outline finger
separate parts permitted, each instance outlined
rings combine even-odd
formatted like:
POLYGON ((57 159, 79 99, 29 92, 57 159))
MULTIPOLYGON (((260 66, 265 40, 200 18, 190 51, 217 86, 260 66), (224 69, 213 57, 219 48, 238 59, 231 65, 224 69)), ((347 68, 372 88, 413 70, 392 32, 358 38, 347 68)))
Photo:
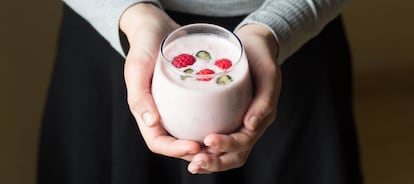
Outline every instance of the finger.
POLYGON ((263 123, 257 123, 262 125, 253 130, 245 127, 241 127, 239 131, 229 134, 210 134, 204 138, 204 143, 207 147, 208 152, 212 154, 231 152, 241 152, 245 151, 250 150, 264 132, 274 119, 274 116, 267 116, 263 121, 263 123))
POLYGON ((257 24, 254 29, 252 24, 250 27, 245 26, 244 29, 240 29, 238 33, 245 47, 246 54, 248 58, 251 75, 255 91, 255 95, 252 101, 252 103, 245 116, 245 127, 253 130, 260 125, 258 124, 250 124, 249 122, 263 123, 260 121, 254 121, 250 118, 255 118, 260 120, 265 118, 269 114, 275 111, 278 97, 280 92, 281 82, 281 75, 280 68, 276 62, 276 57, 274 53, 277 52, 277 44, 268 40, 267 37, 263 37, 262 34, 256 34, 258 29, 257 24))
POLYGON ((196 155, 193 157, 193 161, 188 165, 188 171, 191 173, 204 174, 208 173, 224 171, 236 168, 243 166, 246 161, 249 151, 244 151, 246 152, 236 152, 228 153, 218 156, 213 156, 205 153, 201 153, 196 155))
POLYGON ((275 112, 277 107, 278 97, 280 92, 281 82, 280 68, 275 63, 274 65, 269 57, 268 60, 263 62, 262 64, 256 64, 256 68, 252 69, 251 71, 255 89, 255 95, 252 100, 251 104, 246 113, 244 120, 244 126, 250 130, 254 130, 260 126, 261 126, 261 123, 269 123, 274 121, 261 121, 269 115, 276 116, 275 112), (263 63, 268 63, 267 65, 263 63))
POLYGON ((155 58, 147 55, 141 56, 139 51, 136 53, 132 53, 128 55, 126 60, 125 67, 125 80, 127 89, 127 93, 128 103, 132 113, 136 119, 139 119, 149 126, 153 126, 157 122, 159 121, 159 115, 157 111, 156 107, 151 94, 151 80, 155 63, 155 61, 150 61, 155 58))
POLYGON ((204 142, 204 143, 207 147, 208 152, 211 153, 215 153, 236 152, 245 151, 251 149, 256 139, 256 133, 245 128, 241 128, 239 131, 228 135, 224 134, 211 134, 205 137, 204 142))
POLYGON ((151 96, 151 85, 153 72, 155 65, 158 53, 158 46, 161 41, 159 37, 150 33, 144 32, 139 34, 135 38, 135 40, 131 40, 131 46, 125 61, 124 74, 127 89, 127 93, 128 101, 132 111, 136 111, 136 117, 140 117, 146 111, 150 112, 157 117, 155 105, 152 99, 147 97, 151 96), (144 102, 148 104, 140 109, 133 109, 139 107, 136 103, 143 102, 142 98, 148 98, 144 102))
POLYGON ((180 158, 186 155, 190 154, 194 154, 198 152, 201 148, 200 144, 194 141, 180 140, 170 136, 165 130, 161 123, 159 123, 160 119, 154 104, 151 94, 147 93, 133 101, 129 99, 131 110, 136 118, 139 129, 148 147, 152 152, 172 157, 180 158))
POLYGON ((179 140, 167 134, 167 133, 160 123, 155 126, 151 127, 145 126, 142 122, 138 122, 138 126, 143 137, 150 151, 167 156, 185 159, 185 160, 189 160, 192 158, 187 156, 198 153, 202 149, 199 143, 194 141, 186 140, 179 140))
POLYGON ((212 173, 207 169, 210 167, 209 164, 213 164, 213 158, 211 157, 206 153, 201 153, 194 156, 192 161, 189 163, 187 168, 190 173, 195 174, 205 174, 212 173))

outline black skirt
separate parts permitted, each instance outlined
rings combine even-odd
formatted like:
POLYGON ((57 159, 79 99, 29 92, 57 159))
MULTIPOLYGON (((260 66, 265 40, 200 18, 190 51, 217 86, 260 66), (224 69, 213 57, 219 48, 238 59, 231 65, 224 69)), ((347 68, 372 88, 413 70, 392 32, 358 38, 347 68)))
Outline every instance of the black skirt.
MULTIPOLYGON (((283 84, 276 121, 256 144, 245 165, 237 169, 206 175, 192 175, 187 172, 187 162, 155 154, 149 151, 142 138, 127 105, 125 84, 123 74, 124 60, 86 21, 67 6, 65 6, 57 54, 45 109, 39 148, 38 179, 39 184, 186 184, 226 184, 231 183, 248 184, 361 184, 357 142, 352 111, 351 66, 349 50, 340 17, 331 22, 320 34, 305 45, 282 65, 283 84)), ((232 30, 243 17, 215 18, 168 12, 180 25, 195 22, 205 22, 214 23, 232 30)))

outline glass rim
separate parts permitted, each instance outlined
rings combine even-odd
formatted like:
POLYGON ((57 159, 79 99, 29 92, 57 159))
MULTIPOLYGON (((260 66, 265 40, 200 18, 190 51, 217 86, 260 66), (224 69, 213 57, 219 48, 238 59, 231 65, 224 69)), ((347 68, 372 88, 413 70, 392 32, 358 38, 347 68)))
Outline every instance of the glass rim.
MULTIPOLYGON (((184 77, 203 78, 215 78, 226 75, 228 73, 234 69, 236 65, 238 65, 242 59, 245 51, 244 52, 244 47, 239 37, 234 33, 223 27, 214 24, 206 23, 195 23, 191 24, 188 24, 176 29, 170 33, 165 36, 160 45, 160 53, 162 60, 161 62, 165 64, 168 68, 184 77), (198 27, 196 26, 201 27, 205 26, 217 29, 229 34, 230 36, 234 38, 236 42, 236 46, 240 46, 240 53, 237 59, 229 69, 226 69, 216 73, 212 74, 197 74, 187 73, 174 66, 171 61, 168 60, 165 55, 163 51, 164 51, 165 43, 170 37, 180 31, 182 31, 185 29, 193 27, 198 27)), ((198 32, 201 34, 209 34, 209 32, 198 32)), ((218 34, 210 33, 216 35, 218 34)))

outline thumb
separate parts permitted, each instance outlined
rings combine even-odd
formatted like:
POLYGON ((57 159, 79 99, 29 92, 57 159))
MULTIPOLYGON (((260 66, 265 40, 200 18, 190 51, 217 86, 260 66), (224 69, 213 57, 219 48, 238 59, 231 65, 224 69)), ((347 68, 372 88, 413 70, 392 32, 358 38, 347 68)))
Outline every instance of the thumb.
POLYGON ((156 123, 159 122, 159 115, 157 110, 153 99, 151 93, 151 83, 152 77, 157 55, 156 49, 147 49, 140 47, 131 47, 131 48, 126 58, 124 71, 124 75, 127 89, 127 97, 129 106, 132 113, 138 122, 142 122, 148 126, 155 126, 156 123))

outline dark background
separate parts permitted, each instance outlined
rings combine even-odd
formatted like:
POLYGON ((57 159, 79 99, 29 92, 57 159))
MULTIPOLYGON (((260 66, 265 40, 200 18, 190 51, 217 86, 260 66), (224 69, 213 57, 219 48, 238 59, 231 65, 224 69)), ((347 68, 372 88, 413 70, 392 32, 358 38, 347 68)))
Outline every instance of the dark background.
MULTIPOLYGON (((414 146, 414 93, 414 53, 412 44, 414 43, 414 22, 412 18, 412 9, 414 1, 394 0, 372 0, 354 1, 345 10, 344 15, 345 21, 354 59, 354 69, 355 89, 354 93, 356 118, 361 150, 362 163, 366 184, 414 184, 414 146)), ((55 52, 56 41, 62 7, 62 3, 56 0, 32 1, 25 0, 21 1, 0 1, 0 8, 0 144, 0 183, 9 184, 34 184, 36 175, 35 168, 40 121, 55 52)))

